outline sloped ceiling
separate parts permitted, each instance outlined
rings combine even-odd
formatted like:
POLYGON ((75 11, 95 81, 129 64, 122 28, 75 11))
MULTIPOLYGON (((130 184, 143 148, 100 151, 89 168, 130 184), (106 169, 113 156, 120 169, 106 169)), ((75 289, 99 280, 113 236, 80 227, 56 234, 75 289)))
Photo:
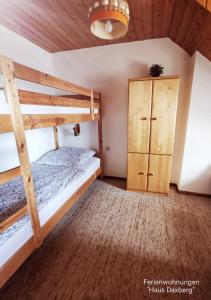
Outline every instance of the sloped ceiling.
POLYGON ((87 14, 89 5, 94 2, 91 0, 24 0, 19 1, 15 0, 0 0, 0 23, 15 32, 21 35, 49 52, 54 52, 85 48, 124 42, 166 37, 170 38, 191 55, 197 50, 211 60, 211 14, 194 0, 129 0, 131 12, 131 17, 128 35, 121 39, 109 42, 94 37, 90 32, 87 14))

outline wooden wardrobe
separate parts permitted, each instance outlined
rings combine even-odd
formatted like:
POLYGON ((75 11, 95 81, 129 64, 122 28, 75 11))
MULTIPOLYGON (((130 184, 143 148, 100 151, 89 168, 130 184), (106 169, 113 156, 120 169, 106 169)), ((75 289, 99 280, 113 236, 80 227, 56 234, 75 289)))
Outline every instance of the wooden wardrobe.
POLYGON ((179 76, 172 77, 161 77, 129 80, 129 105, 128 128, 128 167, 127 190, 138 190, 162 193, 168 193, 170 182, 172 158, 174 143, 174 138, 177 108, 179 85, 179 76))

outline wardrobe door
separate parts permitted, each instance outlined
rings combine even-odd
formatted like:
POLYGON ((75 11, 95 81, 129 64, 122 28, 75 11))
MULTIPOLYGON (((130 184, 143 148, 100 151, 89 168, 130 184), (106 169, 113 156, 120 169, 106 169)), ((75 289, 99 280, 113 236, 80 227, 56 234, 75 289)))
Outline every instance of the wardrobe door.
POLYGON ((179 85, 179 78, 173 79, 165 79, 155 80, 153 84, 153 97, 152 106, 151 129, 150 153, 155 154, 172 154, 173 152, 175 127, 177 106, 178 95, 179 85))
POLYGON ((148 154, 147 154, 128 153, 128 170, 127 185, 127 189, 132 190, 146 190, 147 188, 147 182, 148 162, 148 154))
POLYGON ((149 152, 149 143, 150 123, 151 107, 152 87, 152 83, 151 79, 146 81, 131 81, 129 84, 129 109, 128 132, 128 152, 132 152, 147 153, 149 152))
POLYGON ((150 155, 149 158, 149 162, 148 183, 148 190, 153 192, 168 193, 169 191, 170 178, 171 174, 171 169, 172 157, 167 155, 150 155))

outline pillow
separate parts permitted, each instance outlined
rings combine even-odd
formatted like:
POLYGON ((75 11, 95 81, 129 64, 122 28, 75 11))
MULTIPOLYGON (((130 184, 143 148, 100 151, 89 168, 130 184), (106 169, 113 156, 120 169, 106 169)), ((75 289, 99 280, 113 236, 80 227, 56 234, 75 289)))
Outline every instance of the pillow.
POLYGON ((70 167, 74 167, 79 166, 88 160, 95 155, 96 152, 92 150, 82 148, 68 147, 62 147, 58 149, 51 151, 47 153, 39 159, 36 163, 42 164, 53 165, 61 165, 70 167))

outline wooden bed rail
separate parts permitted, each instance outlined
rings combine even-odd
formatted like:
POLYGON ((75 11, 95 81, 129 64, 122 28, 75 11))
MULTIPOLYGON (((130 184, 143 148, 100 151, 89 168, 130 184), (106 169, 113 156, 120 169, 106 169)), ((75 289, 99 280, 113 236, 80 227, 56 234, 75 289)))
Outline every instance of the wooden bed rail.
MULTIPOLYGON (((50 87, 70 92, 86 96, 90 96, 91 90, 63 80, 45 73, 39 71, 15 62, 13 63, 14 67, 14 74, 15 78, 16 78, 31 82, 50 87)), ((99 93, 95 92, 94 93, 94 98, 99 99, 100 97, 99 93)))
MULTIPOLYGON (((80 100, 76 98, 74 98, 74 96, 69 97, 61 96, 54 96, 46 94, 39 93, 22 90, 19 90, 19 99, 21 104, 43 105, 52 106, 57 106, 74 107, 87 108, 91 108, 91 102, 87 100, 80 100)), ((101 108, 99 103, 93 103, 93 108, 97 109, 101 108)))
POLYGON ((0 223, 0 233, 2 233, 6 230, 11 226, 14 224, 25 215, 27 214, 28 210, 27 204, 26 206, 25 206, 12 215, 4 221, 0 223))
MULTIPOLYGON (((25 130, 29 130, 39 128, 44 128, 57 126, 74 123, 79 123, 91 121, 100 119, 100 114, 94 114, 93 116, 90 114, 26 114, 22 116, 25 130)), ((11 117, 10 115, 2 114, 4 115, 0 115, 0 134, 2 133, 11 132, 13 131, 13 127, 11 117)))
POLYGON ((3 184, 19 176, 21 176, 21 168, 19 167, 15 168, 14 168, 10 170, 0 173, 0 184, 3 184))
POLYGON ((14 75, 14 66, 12 60, 2 56, 0 56, 0 71, 3 75, 4 79, 5 92, 6 96, 10 109, 11 118, 9 124, 11 127, 11 123, 15 136, 16 144, 18 152, 20 164, 21 171, 27 204, 32 226, 34 242, 37 247, 42 243, 41 236, 40 228, 40 224, 36 202, 36 199, 34 185, 31 170, 24 129, 24 124, 21 111, 18 92, 14 75))

